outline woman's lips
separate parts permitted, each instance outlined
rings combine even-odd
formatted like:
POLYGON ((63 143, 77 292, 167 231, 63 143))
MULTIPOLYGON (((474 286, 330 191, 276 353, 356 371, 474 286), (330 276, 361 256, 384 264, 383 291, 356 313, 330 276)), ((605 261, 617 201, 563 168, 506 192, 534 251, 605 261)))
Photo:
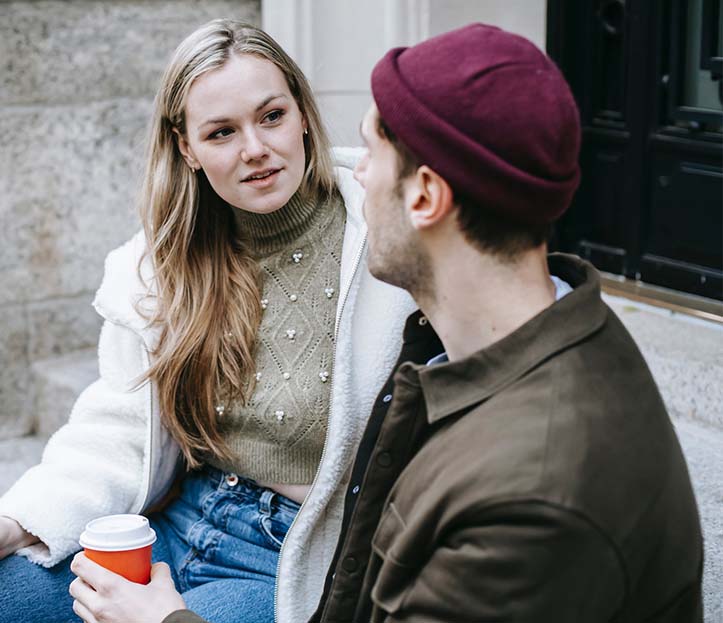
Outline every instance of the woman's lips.
POLYGON ((255 188, 265 188, 270 186, 274 184, 278 177, 278 175, 281 171, 281 169, 272 169, 268 174, 263 177, 258 178, 246 179, 242 180, 242 184, 251 186, 255 188))

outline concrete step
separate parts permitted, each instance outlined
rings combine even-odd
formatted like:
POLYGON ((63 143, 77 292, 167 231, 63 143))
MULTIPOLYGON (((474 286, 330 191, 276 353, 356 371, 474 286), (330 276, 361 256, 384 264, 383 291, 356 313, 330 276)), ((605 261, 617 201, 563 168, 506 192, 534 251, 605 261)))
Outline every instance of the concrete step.
POLYGON ((35 431, 42 436, 49 436, 67 421, 72 407, 79 394, 92 382, 98 378, 97 349, 87 349, 33 363, 31 367, 35 412, 36 416, 35 431))
POLYGON ((619 317, 633 337, 644 356, 656 381, 671 416, 701 422, 723 431, 723 325, 622 298, 605 295, 605 300, 619 317))

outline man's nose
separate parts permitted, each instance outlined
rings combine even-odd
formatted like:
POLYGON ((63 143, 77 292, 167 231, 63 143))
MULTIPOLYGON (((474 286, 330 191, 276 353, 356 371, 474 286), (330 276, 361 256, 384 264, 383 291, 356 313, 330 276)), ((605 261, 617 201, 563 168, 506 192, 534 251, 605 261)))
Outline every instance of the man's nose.
POLYGON ((364 175, 365 171, 366 159, 366 155, 362 160, 358 162, 354 169, 353 174, 354 178, 358 181, 361 186, 365 188, 364 175))

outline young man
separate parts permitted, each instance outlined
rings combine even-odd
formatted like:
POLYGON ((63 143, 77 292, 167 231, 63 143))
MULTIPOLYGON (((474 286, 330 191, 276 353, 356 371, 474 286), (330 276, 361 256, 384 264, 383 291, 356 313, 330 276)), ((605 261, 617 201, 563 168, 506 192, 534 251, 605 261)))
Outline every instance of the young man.
POLYGON ((368 462, 357 460, 351 484, 362 481, 354 502, 348 501, 344 531, 315 621, 459 623, 488 621, 621 622, 693 623, 701 620, 702 539, 696 506, 684 458, 652 376, 628 332, 600 298, 599 278, 592 266, 573 256, 547 255, 545 241, 550 226, 567 208, 578 182, 579 119, 571 93, 556 66, 524 38, 477 23, 411 47, 392 50, 376 65, 372 77, 373 104, 360 127, 369 152, 355 172, 366 191, 365 215, 369 226, 369 267, 375 277, 409 290, 439 337, 446 353, 424 365, 402 364, 395 376, 394 396, 381 427, 373 419, 361 448, 370 447, 368 462))
MULTIPOLYGON (((368 623, 478 623, 485 621, 580 623, 693 623, 701 621, 702 540, 695 501, 681 449, 650 372, 628 333, 600 298, 599 278, 592 266, 570 255, 547 255, 545 239, 552 223, 567 209, 578 182, 579 121, 572 95, 556 67, 526 39, 477 23, 411 47, 392 50, 376 65, 372 78, 373 104, 360 127, 369 151, 355 173, 367 191, 365 213, 369 228, 369 267, 378 278, 409 290, 422 310, 408 320, 398 372, 381 394, 368 425, 351 477, 340 540, 314 621, 368 623)), ((189 612, 169 616, 166 622, 196 621, 189 612)))

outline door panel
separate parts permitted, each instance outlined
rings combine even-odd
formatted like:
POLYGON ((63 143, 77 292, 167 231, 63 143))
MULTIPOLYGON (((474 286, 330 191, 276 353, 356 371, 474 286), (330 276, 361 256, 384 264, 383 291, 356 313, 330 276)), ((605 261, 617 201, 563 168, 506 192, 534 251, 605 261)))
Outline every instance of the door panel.
POLYGON ((723 133, 722 75, 723 71, 723 0, 550 0, 548 7, 548 51, 567 77, 580 107, 583 132, 581 185, 570 210, 557 226, 557 247, 590 259, 600 269, 636 279, 723 300, 723 133))

